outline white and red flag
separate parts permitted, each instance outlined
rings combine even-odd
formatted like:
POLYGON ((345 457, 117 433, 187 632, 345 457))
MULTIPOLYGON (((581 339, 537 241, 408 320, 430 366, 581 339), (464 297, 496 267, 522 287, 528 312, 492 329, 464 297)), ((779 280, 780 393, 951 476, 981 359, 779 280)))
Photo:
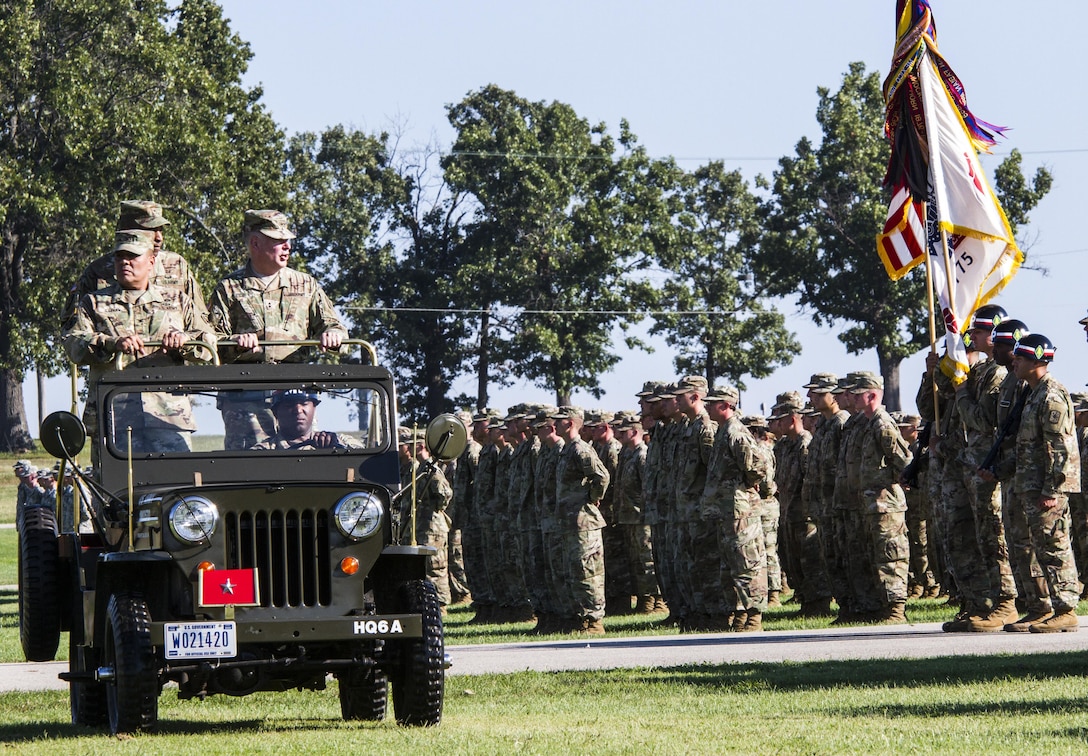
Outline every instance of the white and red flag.
POLYGON ((1014 277, 1023 260, 1006 217, 983 171, 977 153, 989 150, 1003 130, 975 118, 967 107, 964 86, 938 51, 935 28, 928 0, 897 0, 897 44, 891 71, 884 84, 887 113, 885 130, 893 146, 886 181, 894 190, 888 224, 878 238, 878 250, 891 277, 899 278, 925 257, 904 258, 917 236, 912 219, 891 226, 891 218, 901 206, 925 219, 927 246, 932 264, 932 281, 945 326, 946 353, 941 368, 959 384, 969 370, 962 332, 976 309, 991 300, 1014 277), (888 245, 906 251, 899 258, 886 258, 888 245), (912 202, 906 205, 902 193, 908 193, 912 202))

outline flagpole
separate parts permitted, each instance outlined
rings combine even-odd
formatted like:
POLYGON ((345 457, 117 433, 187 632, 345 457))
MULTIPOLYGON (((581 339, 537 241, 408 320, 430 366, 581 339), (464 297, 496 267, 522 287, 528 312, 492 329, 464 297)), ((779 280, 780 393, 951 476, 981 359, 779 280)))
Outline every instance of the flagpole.
MULTIPOLYGON (((931 354, 937 354, 936 342, 937 344, 935 306, 935 298, 931 255, 927 245, 925 253, 925 264, 929 318, 929 325, 931 354)), ((931 381, 933 394, 934 410, 933 428, 937 436, 941 436, 939 398, 939 393, 936 379, 934 374, 931 381)), ((928 228, 928 202, 922 202, 923 228, 928 228)))

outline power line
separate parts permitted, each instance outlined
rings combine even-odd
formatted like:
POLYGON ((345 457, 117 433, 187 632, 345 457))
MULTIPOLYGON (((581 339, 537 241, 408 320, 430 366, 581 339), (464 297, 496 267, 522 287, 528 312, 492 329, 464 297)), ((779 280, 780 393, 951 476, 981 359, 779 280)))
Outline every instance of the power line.
MULTIPOLYGON (((736 315, 738 311, 702 310, 679 311, 669 310, 646 310, 632 311, 610 310, 517 310, 515 314, 558 315, 602 315, 625 316, 658 316, 681 315, 729 316, 736 315)), ((423 308, 401 307, 387 307, 348 305, 343 309, 359 311, 426 313, 435 314, 500 314, 496 311, 489 309, 457 308, 423 308)))

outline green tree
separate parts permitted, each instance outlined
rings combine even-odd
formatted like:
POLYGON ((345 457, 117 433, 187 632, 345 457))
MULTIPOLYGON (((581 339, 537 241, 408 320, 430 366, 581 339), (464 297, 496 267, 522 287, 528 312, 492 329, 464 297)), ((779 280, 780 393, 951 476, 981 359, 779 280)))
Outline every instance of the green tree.
POLYGON ((646 305, 650 291, 635 275, 650 266, 655 244, 668 237, 664 189, 675 175, 670 163, 650 160, 624 121, 617 140, 610 137, 604 124, 592 125, 564 103, 531 102, 492 85, 477 91, 447 110, 457 135, 451 155, 442 162, 452 190, 472 195, 478 207, 466 228, 466 265, 462 268, 463 290, 474 297, 473 306, 485 312, 478 327, 479 403, 484 403, 492 363, 505 359, 508 370, 555 391, 558 403, 569 403, 572 391, 580 388, 599 396, 598 377, 620 360, 612 348, 614 328, 624 331, 640 317, 629 313, 646 305), (495 314, 507 316, 495 329, 495 314))
POLYGON ((789 364, 802 347, 785 328, 783 315, 767 307, 752 272, 751 257, 758 244, 757 202, 739 171, 727 172, 717 160, 685 176, 678 198, 681 204, 675 223, 677 242, 663 247, 661 266, 671 273, 662 287, 663 298, 678 314, 658 315, 650 333, 664 334, 667 343, 678 351, 674 363, 679 374, 703 374, 711 384, 722 376, 744 390, 743 376, 766 377, 779 365, 789 364))
MULTIPOLYGON (((879 74, 866 74, 864 64, 852 62, 837 93, 820 87, 816 117, 823 133, 819 146, 802 137, 793 156, 782 157, 771 182, 761 181, 773 194, 762 206, 764 228, 757 260, 758 276, 768 284, 768 293, 795 297, 818 325, 843 327, 838 336, 851 354, 875 348, 886 389, 885 402, 890 409, 899 409, 899 366, 902 360, 930 344, 924 270, 918 269, 898 281, 890 281, 875 250, 874 239, 885 221, 890 197, 882 182, 890 151, 883 135, 884 104, 879 74)), ((1049 173, 1038 173, 1031 191, 1016 191, 1024 186, 1018 163, 1011 157, 997 170, 1007 188, 1005 209, 1011 221, 1026 222, 1029 212, 1049 188, 1049 173)))
POLYGON ((174 9, 157 0, 13 0, 0 9, 0 75, 6 84, 0 91, 0 450, 25 449, 30 443, 21 386, 25 371, 34 366, 52 375, 62 369, 57 311, 69 285, 85 264, 110 248, 118 201, 128 198, 152 198, 176 212, 165 246, 188 255, 197 273, 212 281, 240 258, 239 218, 244 207, 284 202, 282 135, 260 105, 260 89, 246 89, 239 83, 250 56, 248 46, 231 33, 219 7, 209 0, 184 0, 174 9))

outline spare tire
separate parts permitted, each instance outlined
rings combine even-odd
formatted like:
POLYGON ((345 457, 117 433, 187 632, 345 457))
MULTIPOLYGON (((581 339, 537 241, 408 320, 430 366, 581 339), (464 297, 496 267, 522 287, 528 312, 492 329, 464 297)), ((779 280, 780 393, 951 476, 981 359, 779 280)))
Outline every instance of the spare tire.
POLYGON ((18 594, 20 639, 25 657, 30 662, 53 661, 58 650, 61 628, 60 564, 56 518, 52 510, 45 506, 25 510, 19 538, 19 589, 18 594))

